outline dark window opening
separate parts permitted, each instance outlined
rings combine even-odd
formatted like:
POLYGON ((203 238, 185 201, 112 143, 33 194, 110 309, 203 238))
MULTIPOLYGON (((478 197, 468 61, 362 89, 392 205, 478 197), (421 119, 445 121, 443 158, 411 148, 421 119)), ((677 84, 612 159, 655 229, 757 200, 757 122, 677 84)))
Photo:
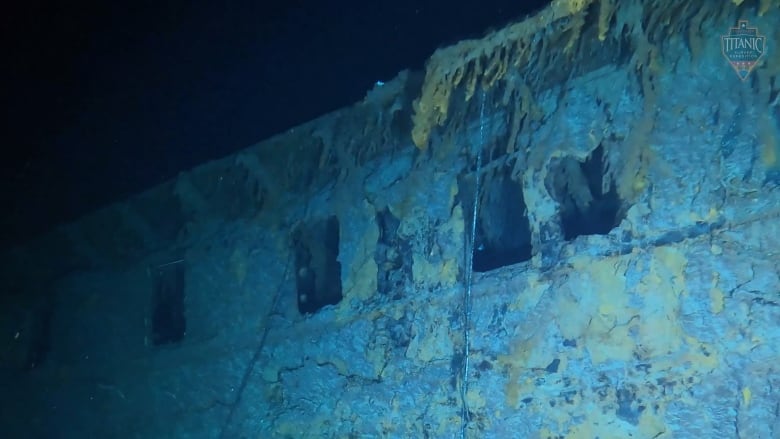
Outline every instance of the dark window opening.
POLYGON ((376 213, 376 217, 379 230, 379 237, 375 253, 375 260, 378 269, 377 278, 377 289, 380 294, 391 297, 394 301, 403 298, 404 287, 412 282, 412 254, 409 242, 401 238, 397 232, 400 222, 389 210, 385 209, 376 213))
MULTIPOLYGON (((477 211, 476 237, 474 241, 473 268, 474 272, 484 272, 526 261, 532 257, 531 232, 526 212, 526 206, 523 195, 522 185, 511 178, 511 168, 505 166, 494 172, 487 174, 481 186, 481 194, 477 211)), ((473 214, 474 192, 473 173, 460 179, 460 198, 464 211, 466 234, 470 234, 473 214)))
POLYGON ((45 361, 51 349, 51 329, 53 314, 53 304, 45 304, 35 315, 29 329, 30 335, 29 343, 27 351, 26 366, 30 370, 41 366, 45 361))
POLYGON ((552 194, 560 204, 561 208, 560 216, 561 220, 561 226, 565 240, 570 241, 579 236, 588 235, 606 235, 621 222, 624 211, 623 202, 618 195, 613 181, 607 179, 604 170, 604 146, 599 146, 582 162, 570 157, 564 158, 560 161, 551 176, 548 186, 552 194))
POLYGON ((155 290, 153 300, 152 331, 152 342, 156 346, 180 342, 184 338, 186 331, 185 306, 184 302, 185 296, 185 268, 183 262, 179 262, 157 267, 155 271, 155 290))
POLYGON ((328 305, 334 305, 340 302, 342 298, 341 266, 338 260, 339 248, 339 223, 337 217, 332 216, 325 220, 297 228, 293 235, 293 241, 296 270, 296 282, 298 310, 302 314, 314 313, 328 305))

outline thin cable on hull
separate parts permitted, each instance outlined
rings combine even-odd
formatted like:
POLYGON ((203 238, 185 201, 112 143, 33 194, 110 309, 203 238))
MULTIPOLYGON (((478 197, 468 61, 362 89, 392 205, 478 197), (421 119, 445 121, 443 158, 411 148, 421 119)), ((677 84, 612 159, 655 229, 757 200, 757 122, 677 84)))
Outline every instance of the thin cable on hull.
POLYGON ((470 330, 471 318, 473 271, 473 262, 475 249, 477 218, 480 188, 480 178, 482 163, 482 151, 484 139, 485 120, 484 116, 485 108, 485 93, 483 90, 480 108, 480 122, 479 141, 477 153, 477 163, 476 167, 474 196, 469 236, 466 237, 466 259, 465 290, 463 307, 464 327, 463 372, 461 379, 461 402, 462 406, 461 419, 461 439, 465 439, 470 417, 467 400, 468 386, 468 378, 470 371, 470 330))

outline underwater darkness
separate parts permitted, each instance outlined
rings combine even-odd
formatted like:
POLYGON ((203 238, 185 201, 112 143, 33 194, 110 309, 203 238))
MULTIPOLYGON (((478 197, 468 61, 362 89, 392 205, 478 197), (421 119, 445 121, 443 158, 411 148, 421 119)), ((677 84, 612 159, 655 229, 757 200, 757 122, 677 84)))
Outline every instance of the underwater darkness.
POLYGON ((87 2, 74 9, 70 3, 55 1, 18 2, 6 7, 1 28, 6 57, 4 101, 11 111, 6 132, 2 195, 3 221, 0 225, 0 247, 21 242, 50 227, 156 185, 197 164, 223 156, 337 108, 359 101, 376 81, 392 79, 401 69, 422 69, 424 61, 438 48, 467 37, 475 37, 546 5, 547 1, 490 0, 481 2, 413 1, 374 2, 348 1, 329 3, 303 0, 271 3, 251 1, 211 2, 196 6, 184 1, 87 2))

